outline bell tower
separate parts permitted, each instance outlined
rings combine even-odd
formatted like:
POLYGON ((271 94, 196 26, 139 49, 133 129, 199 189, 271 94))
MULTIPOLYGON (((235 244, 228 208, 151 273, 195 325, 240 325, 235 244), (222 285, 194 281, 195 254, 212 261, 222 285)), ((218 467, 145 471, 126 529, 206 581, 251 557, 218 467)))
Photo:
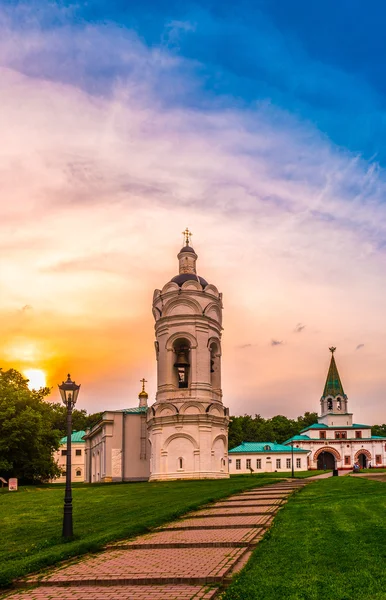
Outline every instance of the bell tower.
POLYGON ((222 404, 221 373, 222 296, 215 286, 197 274, 196 263, 198 257, 190 243, 191 234, 187 228, 184 232, 184 245, 178 254, 179 274, 174 277, 160 290, 155 290, 153 298, 153 314, 155 321, 155 345, 157 364, 157 387, 156 402, 148 411, 148 430, 151 447, 151 471, 150 480, 206 478, 228 478, 228 434, 229 412, 222 404))
POLYGON ((348 413, 348 397, 344 392, 334 356, 336 349, 335 347, 330 347, 331 359, 323 394, 320 400, 321 408, 321 414, 317 422, 323 423, 329 426, 335 426, 352 425, 352 413, 348 413))

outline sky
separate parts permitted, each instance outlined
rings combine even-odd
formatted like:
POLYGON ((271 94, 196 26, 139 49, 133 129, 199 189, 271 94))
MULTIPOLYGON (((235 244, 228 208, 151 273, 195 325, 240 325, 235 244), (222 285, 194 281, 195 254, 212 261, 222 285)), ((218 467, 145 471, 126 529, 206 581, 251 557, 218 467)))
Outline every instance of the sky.
POLYGON ((386 76, 386 8, 383 1, 340 0, 314 3, 304 0, 175 1, 167 0, 68 2, 19 2, 0 0, 0 349, 1 367, 45 371, 52 401, 59 401, 57 386, 69 373, 82 386, 77 406, 91 412, 135 406, 144 376, 151 403, 157 393, 152 298, 154 292, 179 272, 177 257, 185 226, 193 232, 192 243, 198 255, 198 273, 217 286, 224 296, 223 399, 232 414, 297 415, 318 410, 330 359, 329 346, 337 346, 336 361, 355 422, 386 423, 386 304, 386 76))

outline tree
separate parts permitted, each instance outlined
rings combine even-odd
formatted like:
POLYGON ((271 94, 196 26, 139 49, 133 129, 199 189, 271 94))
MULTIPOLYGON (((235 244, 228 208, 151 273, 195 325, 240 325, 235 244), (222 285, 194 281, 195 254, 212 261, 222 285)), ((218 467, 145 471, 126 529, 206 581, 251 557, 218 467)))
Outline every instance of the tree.
MULTIPOLYGON (((74 409, 72 413, 72 431, 81 431, 91 427, 101 419, 103 412, 95 413, 88 415, 85 409, 77 410, 79 409, 74 409)), ((63 404, 57 403, 49 403, 52 410, 52 415, 54 426, 54 428, 59 430, 63 436, 67 436, 67 409, 63 404)))
POLYGON ((43 400, 50 392, 49 388, 42 388, 37 391, 28 389, 28 381, 18 371, 11 369, 4 371, 0 370, 0 475, 7 477, 17 477, 26 482, 32 482, 45 481, 61 474, 53 458, 53 452, 58 449, 61 432, 54 427, 53 412, 49 404, 43 400))

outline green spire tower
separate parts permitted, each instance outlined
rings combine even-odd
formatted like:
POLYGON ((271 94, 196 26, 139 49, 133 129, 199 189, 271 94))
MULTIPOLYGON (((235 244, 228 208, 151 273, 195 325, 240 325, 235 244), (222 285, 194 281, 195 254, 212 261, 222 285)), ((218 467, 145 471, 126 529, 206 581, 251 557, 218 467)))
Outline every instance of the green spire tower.
POLYGON ((331 346, 329 349, 332 355, 326 381, 321 399, 321 416, 328 415, 338 415, 347 414, 347 397, 344 391, 339 374, 334 355, 336 348, 331 346))

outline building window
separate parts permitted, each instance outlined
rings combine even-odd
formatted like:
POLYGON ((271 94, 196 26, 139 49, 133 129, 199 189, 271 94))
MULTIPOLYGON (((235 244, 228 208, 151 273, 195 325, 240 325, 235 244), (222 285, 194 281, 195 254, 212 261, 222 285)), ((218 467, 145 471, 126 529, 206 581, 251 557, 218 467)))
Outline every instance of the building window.
POLYGON ((382 464, 382 459, 381 455, 376 455, 376 464, 382 464))
POLYGON ((347 433, 346 431, 342 431, 341 434, 341 438, 343 439, 347 439, 347 433))
POLYGON ((246 459, 246 467, 247 469, 251 469, 251 459, 246 459))
POLYGON ((61 450, 61 456, 67 456, 67 450, 61 450))
POLYGON ((333 403, 331 399, 328 399, 327 404, 327 408, 328 410, 332 410, 333 408, 333 403))
POLYGON ((344 464, 346 465, 350 465, 351 461, 351 457, 347 455, 344 458, 344 464))
POLYGON ((82 450, 80 449, 76 449, 75 451, 75 455, 77 456, 81 456, 82 454, 82 450))
POLYGON ((66 470, 62 471, 62 476, 66 476, 66 471, 64 471, 66 470))
POLYGON ((339 412, 342 408, 342 405, 341 400, 339 397, 337 400, 337 409, 339 412))
POLYGON ((271 449, 272 448, 268 445, 265 445, 264 448, 265 451, 270 451, 271 449))
POLYGON ((276 459, 276 468, 279 469, 281 468, 281 459, 276 459))
POLYGON ((296 466, 297 468, 301 468, 301 460, 300 458, 296 458, 296 466))
POLYGON ((81 477, 81 470, 77 470, 76 472, 76 476, 79 477, 81 477))
POLYGON ((183 468, 183 459, 181 456, 178 460, 178 469, 182 470, 183 468))
POLYGON ((347 432, 345 431, 336 431, 335 434, 335 439, 347 439, 347 432))
POLYGON ((261 467, 262 463, 261 459, 256 459, 256 467, 257 469, 261 469, 262 467, 262 465, 261 467))
POLYGON ((240 470, 241 468, 241 459, 236 459, 236 470, 240 470))
POLYGON ((320 439, 326 439, 326 432, 324 431, 320 431, 319 434, 320 439))
POLYGON ((356 431, 355 433, 355 437, 358 439, 362 438, 362 431, 356 431))
POLYGON ((291 468, 291 460, 292 459, 288 458, 286 460, 286 467, 287 469, 291 468))

